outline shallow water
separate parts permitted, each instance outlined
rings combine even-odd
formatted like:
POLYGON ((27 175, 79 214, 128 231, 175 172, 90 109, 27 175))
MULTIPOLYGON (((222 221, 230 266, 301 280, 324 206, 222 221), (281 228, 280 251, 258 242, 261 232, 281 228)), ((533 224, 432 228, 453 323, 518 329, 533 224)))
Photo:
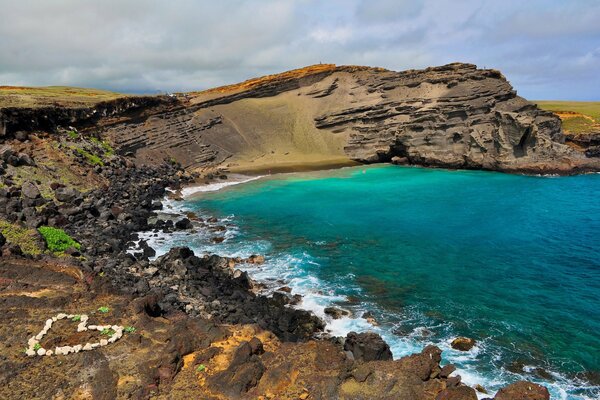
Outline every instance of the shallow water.
POLYGON ((484 384, 491 392, 504 384, 522 378, 538 381, 550 387, 554 399, 599 398, 600 365, 600 174, 571 177, 530 177, 478 171, 453 171, 390 166, 378 166, 273 176, 211 192, 185 202, 184 208, 226 219, 228 227, 225 243, 213 244, 210 235, 177 235, 155 244, 165 249, 175 243, 225 255, 266 254, 268 263, 248 272, 275 287, 286 284, 305 296, 302 307, 311 309, 323 317, 323 307, 336 303, 354 313, 354 317, 329 322, 328 329, 341 336, 350 330, 376 329, 389 342, 396 357, 413 352, 432 342, 443 349, 445 360, 456 363, 464 381, 484 384), (478 345, 466 354, 450 349, 449 341, 459 334, 477 339, 478 345), (381 325, 375 329, 360 317, 365 310, 371 310, 381 325))

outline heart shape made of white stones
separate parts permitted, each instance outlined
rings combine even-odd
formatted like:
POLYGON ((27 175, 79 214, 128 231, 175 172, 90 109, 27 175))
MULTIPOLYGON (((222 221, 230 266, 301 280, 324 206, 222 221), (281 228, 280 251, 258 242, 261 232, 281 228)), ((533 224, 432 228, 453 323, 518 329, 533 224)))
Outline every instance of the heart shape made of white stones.
POLYGON ((27 356, 36 356, 66 355, 70 353, 77 353, 81 351, 86 351, 105 346, 121 338, 123 334, 123 327, 116 325, 87 325, 88 315, 82 314, 78 315, 80 318, 77 327, 77 332, 81 332, 91 330, 103 331, 106 329, 111 329, 115 332, 109 339, 102 339, 98 342, 93 343, 79 344, 72 346, 58 346, 53 350, 44 349, 40 344, 41 339, 45 336, 56 321, 67 318, 72 320, 77 316, 73 314, 60 313, 46 320, 44 327, 39 333, 28 340, 28 346, 25 352, 27 356))

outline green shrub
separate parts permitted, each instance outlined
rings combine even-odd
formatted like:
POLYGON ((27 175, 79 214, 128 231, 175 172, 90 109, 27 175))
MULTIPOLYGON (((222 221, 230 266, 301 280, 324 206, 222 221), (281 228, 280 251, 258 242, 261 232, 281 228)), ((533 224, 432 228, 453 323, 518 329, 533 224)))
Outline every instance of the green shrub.
POLYGON ((58 253, 64 252, 66 250, 71 247, 73 247, 79 250, 81 246, 67 234, 61 229, 45 226, 43 226, 37 229, 42 236, 46 242, 48 249, 53 252, 58 253))
POLYGON ((102 313, 108 313, 109 311, 109 307, 106 306, 102 306, 98 308, 98 311, 102 313))

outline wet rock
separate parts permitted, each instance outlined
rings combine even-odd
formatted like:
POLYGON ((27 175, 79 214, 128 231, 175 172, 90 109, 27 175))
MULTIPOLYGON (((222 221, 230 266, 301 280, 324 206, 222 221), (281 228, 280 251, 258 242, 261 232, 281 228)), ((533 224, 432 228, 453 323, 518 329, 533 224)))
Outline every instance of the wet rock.
POLYGON ((460 351, 467 351, 471 350, 474 346, 476 342, 474 339, 465 337, 456 337, 451 343, 452 348, 453 348, 460 351))
POLYGON ((443 367, 442 368, 439 374, 440 378, 448 378, 452 373, 456 371, 456 367, 452 364, 448 364, 443 367))
POLYGON ((324 313, 330 316, 334 319, 339 319, 345 316, 351 315, 349 311, 334 307, 327 307, 324 309, 324 313))
POLYGON ((246 263, 255 264, 262 264, 266 261, 265 260, 264 256, 260 255, 252 255, 246 259, 246 263))
POLYGON ((389 345, 378 334, 371 332, 362 333, 350 332, 346 337, 344 345, 344 350, 352 352, 355 360, 360 361, 365 361, 392 360, 392 354, 389 345))
POLYGON ((193 225, 191 221, 187 218, 183 218, 175 223, 175 228, 181 230, 193 229, 193 225))
POLYGON ((493 400, 550 400, 550 395, 548 389, 540 385, 526 381, 519 381, 499 390, 493 400))

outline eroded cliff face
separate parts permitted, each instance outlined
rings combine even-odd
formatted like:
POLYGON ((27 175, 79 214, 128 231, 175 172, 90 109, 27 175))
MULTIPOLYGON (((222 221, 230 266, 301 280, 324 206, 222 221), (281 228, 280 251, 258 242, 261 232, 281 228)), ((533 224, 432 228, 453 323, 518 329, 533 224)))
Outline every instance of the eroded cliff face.
MULTIPOLYGON (((144 106, 126 107, 122 104, 123 113, 107 108, 85 112, 81 122, 109 138, 121 154, 130 154, 138 165, 176 159, 189 170, 223 168, 234 171, 269 170, 287 166, 291 169, 313 164, 340 164, 354 161, 368 163, 394 161, 398 163, 455 168, 483 169, 531 173, 573 173, 600 170, 600 159, 566 144, 559 118, 518 96, 504 76, 496 70, 477 69, 474 65, 457 63, 428 69, 397 72, 368 67, 317 65, 205 91, 155 99, 144 106)), ((60 123, 79 123, 75 117, 60 119, 60 123)))

